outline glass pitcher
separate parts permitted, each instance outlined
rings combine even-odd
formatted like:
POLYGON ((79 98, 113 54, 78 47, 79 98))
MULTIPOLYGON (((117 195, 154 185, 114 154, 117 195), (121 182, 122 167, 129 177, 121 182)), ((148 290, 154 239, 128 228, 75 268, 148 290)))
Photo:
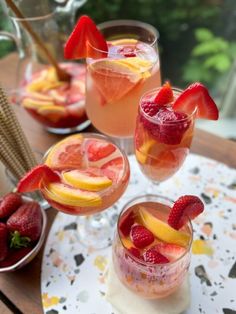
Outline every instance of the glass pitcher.
MULTIPOLYGON (((19 62, 16 75, 17 79, 17 86, 14 100, 19 104, 24 107, 31 116, 45 127, 49 132, 60 134, 66 134, 82 130, 90 124, 85 112, 85 65, 80 63, 65 62, 63 58, 63 47, 65 42, 73 28, 74 20, 75 16, 73 11, 72 18, 67 18, 70 14, 68 9, 63 13, 64 6, 52 8, 47 1, 39 1, 36 3, 31 0, 21 0, 15 2, 25 18, 23 19, 16 17, 8 10, 8 15, 14 26, 16 35, 10 34, 9 38, 14 39, 19 55, 19 62), (58 79, 55 69, 48 61, 47 57, 30 35, 21 23, 24 19, 28 23, 44 44, 47 49, 62 68, 72 76, 70 82, 63 82, 58 79), (62 23, 67 15, 66 23, 62 23)), ((64 1, 67 5, 71 4, 70 9, 75 9, 72 5, 79 1, 64 1)), ((5 38, 8 35, 4 33, 5 38)))

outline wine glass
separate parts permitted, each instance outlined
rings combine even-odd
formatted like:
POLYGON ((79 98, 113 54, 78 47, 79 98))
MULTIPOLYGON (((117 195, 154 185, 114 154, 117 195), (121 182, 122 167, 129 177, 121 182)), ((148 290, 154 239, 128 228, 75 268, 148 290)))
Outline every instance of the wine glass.
MULTIPOLYGON (((153 192, 154 185, 166 180, 174 175, 179 170, 188 154, 194 134, 195 119, 197 108, 190 114, 181 114, 180 118, 176 120, 176 116, 170 104, 160 109, 161 113, 165 111, 167 115, 158 114, 151 116, 146 113, 144 109, 145 104, 151 103, 161 88, 156 88, 144 94, 140 101, 138 114, 136 122, 135 137, 134 141, 135 145, 135 153, 136 159, 143 174, 151 180, 151 185, 148 192, 153 192), (173 113, 174 113, 174 118, 172 119, 173 113)), ((174 100, 180 95, 182 91, 176 88, 173 88, 174 100)))
POLYGON ((51 183, 45 182, 41 185, 41 191, 44 197, 52 207, 64 213, 77 216, 78 234, 80 242, 87 246, 91 246, 97 249, 106 247, 111 244, 112 235, 114 226, 111 220, 106 213, 101 213, 102 211, 111 207, 121 196, 124 192, 128 184, 130 174, 129 163, 125 153, 120 149, 107 137, 93 133, 82 133, 67 137, 52 147, 46 154, 44 158, 44 163, 54 171, 58 173, 60 177, 60 181, 51 183))

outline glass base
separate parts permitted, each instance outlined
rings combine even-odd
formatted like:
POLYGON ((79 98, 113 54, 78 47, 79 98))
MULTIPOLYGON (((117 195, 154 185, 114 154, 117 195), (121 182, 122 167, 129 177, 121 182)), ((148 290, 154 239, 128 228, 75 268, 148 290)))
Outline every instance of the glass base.
POLYGON ((115 205, 104 212, 98 214, 87 216, 82 216, 77 218, 77 232, 79 241, 85 246, 94 249, 94 250, 101 249, 111 246, 114 233, 118 217, 117 208, 115 205))
POLYGON ((90 120, 86 120, 86 121, 82 123, 75 127, 71 128, 56 128, 46 127, 46 130, 50 133, 63 135, 70 134, 83 131, 85 129, 91 124, 91 122, 90 120))

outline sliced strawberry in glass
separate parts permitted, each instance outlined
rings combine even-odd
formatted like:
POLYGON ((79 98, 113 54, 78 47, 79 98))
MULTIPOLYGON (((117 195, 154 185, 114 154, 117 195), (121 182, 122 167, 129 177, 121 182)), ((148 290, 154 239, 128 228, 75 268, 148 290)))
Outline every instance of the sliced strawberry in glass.
POLYGON ((64 48, 64 57, 67 59, 77 59, 90 57, 95 59, 98 58, 106 58, 108 50, 107 44, 102 34, 100 33, 95 24, 89 16, 83 15, 79 19, 75 27, 67 41, 64 48))
POLYGON ((199 83, 192 84, 185 90, 182 93, 176 100, 173 105, 173 109, 177 111, 178 110, 184 112, 188 114, 192 114, 197 107, 196 118, 212 120, 218 120, 219 112, 217 107, 214 101, 209 94, 208 90, 203 84, 199 83))
POLYGON ((167 82, 164 84, 163 85, 154 99, 154 101, 153 102, 158 105, 165 105, 170 104, 174 99, 174 95, 171 86, 169 82, 167 82))
POLYGON ((32 169, 27 173, 25 175, 19 182, 17 186, 17 191, 21 193, 33 192, 34 191, 39 190, 42 181, 45 182, 55 182, 60 181, 60 176, 46 165, 38 165, 32 169))

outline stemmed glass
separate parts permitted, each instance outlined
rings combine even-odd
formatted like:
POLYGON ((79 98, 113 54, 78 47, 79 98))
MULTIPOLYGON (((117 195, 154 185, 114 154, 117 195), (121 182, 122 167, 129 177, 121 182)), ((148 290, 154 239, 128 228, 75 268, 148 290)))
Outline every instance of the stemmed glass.
POLYGON ((112 235, 114 226, 109 216, 101 212, 115 204, 124 192, 128 184, 130 174, 129 163, 125 153, 116 146, 109 138, 102 135, 91 133, 82 133, 67 137, 49 149, 44 158, 44 163, 59 174, 61 181, 52 183, 44 182, 40 189, 44 197, 52 207, 67 214, 78 216, 77 221, 78 239, 86 246, 91 246, 97 249, 103 248, 111 244, 112 235))
MULTIPOLYGON (((134 133, 137 110, 140 97, 144 92, 161 84, 160 73, 160 63, 157 45, 158 33, 154 27, 148 24, 136 21, 128 20, 117 20, 97 25, 107 42, 108 46, 108 55, 104 52, 106 57, 97 59, 87 58, 86 106, 86 112, 93 125, 101 132, 116 139, 123 148, 125 144, 124 139, 131 139, 134 133)), ((89 48, 96 50, 94 47, 89 48)))
MULTIPOLYGON (((196 109, 190 114, 186 114, 185 117, 179 120, 168 121, 160 119, 158 116, 149 116, 143 109, 142 105, 146 102, 151 102, 155 97, 160 89, 159 87, 144 94, 140 101, 138 114, 136 123, 135 138, 135 155, 140 168, 144 175, 151 180, 151 185, 148 190, 149 193, 153 192, 154 185, 166 180, 174 175, 179 170, 188 154, 191 144, 194 132, 196 109)), ((175 99, 183 92, 179 89, 173 87, 174 99, 175 99)), ((165 108, 171 108, 171 104, 165 108)))

